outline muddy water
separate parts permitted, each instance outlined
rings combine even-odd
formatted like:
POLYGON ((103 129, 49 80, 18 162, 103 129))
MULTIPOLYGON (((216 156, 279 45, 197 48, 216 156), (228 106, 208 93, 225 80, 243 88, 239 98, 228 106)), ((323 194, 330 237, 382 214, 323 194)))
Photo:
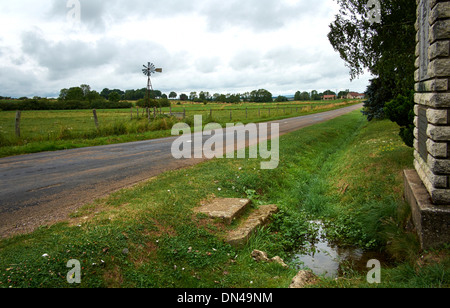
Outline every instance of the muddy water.
POLYGON ((381 262, 385 261, 385 256, 378 253, 370 252, 364 252, 363 250, 356 248, 341 248, 329 242, 325 237, 324 226, 322 222, 318 221, 312 221, 312 223, 318 227, 318 236, 315 242, 304 247, 295 255, 293 260, 298 266, 299 270, 305 269, 313 271, 315 275, 336 278, 342 275, 344 267, 357 271, 367 271, 371 270, 367 266, 368 261, 375 258, 381 262))

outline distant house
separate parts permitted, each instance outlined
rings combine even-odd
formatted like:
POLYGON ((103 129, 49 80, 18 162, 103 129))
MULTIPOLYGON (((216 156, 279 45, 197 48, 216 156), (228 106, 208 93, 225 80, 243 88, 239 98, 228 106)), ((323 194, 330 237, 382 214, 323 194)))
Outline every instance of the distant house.
POLYGON ((356 92, 349 92, 347 96, 347 99, 363 99, 365 98, 365 94, 361 94, 356 92))
POLYGON ((323 100, 336 100, 336 95, 324 95, 323 98, 323 100))

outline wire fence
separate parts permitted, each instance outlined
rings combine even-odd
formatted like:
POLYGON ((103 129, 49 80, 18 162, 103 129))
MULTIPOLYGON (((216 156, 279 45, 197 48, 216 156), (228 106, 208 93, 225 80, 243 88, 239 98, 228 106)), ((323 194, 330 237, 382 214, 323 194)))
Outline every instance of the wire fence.
POLYGON ((218 123, 255 122, 286 117, 293 117, 348 106, 361 101, 343 101, 341 102, 317 103, 305 104, 305 103, 285 105, 242 106, 238 107, 228 106, 217 108, 205 106, 200 108, 192 106, 173 106, 161 108, 153 108, 131 107, 128 111, 123 109, 117 110, 95 110, 62 111, 58 112, 50 111, 35 112, 31 111, 17 111, 14 118, 14 114, 10 112, 0 113, 0 136, 14 136, 18 138, 29 138, 34 139, 40 135, 46 136, 53 133, 59 133, 63 130, 74 134, 94 129, 98 130, 106 126, 120 123, 124 125, 133 125, 136 121, 141 122, 145 119, 150 123, 162 118, 174 118, 169 122, 178 121, 191 121, 195 115, 200 115, 207 119, 218 123))
POLYGON ((185 108, 181 107, 153 109, 153 117, 159 114, 172 115, 184 119, 191 116, 197 115, 201 115, 220 122, 230 121, 234 122, 255 119, 261 119, 277 117, 301 115, 307 113, 352 105, 356 101, 323 104, 304 104, 277 106, 260 106, 256 107, 224 108, 185 108))

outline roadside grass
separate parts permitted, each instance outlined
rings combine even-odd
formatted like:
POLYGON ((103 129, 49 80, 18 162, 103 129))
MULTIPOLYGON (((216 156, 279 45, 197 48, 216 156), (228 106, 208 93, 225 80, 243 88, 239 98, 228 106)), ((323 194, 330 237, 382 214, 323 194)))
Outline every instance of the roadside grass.
MULTIPOLYGON (((406 204, 402 200, 402 170, 412 166, 412 151, 401 143, 396 125, 388 121, 367 122, 358 111, 281 137, 280 164, 276 170, 260 170, 260 160, 227 159, 210 161, 185 169, 167 172, 135 187, 123 190, 85 206, 73 214, 68 221, 51 226, 43 226, 32 234, 22 235, 0 241, 0 287, 46 287, 201 288, 286 288, 298 271, 289 259, 301 246, 314 239, 316 232, 308 221, 321 219, 326 225, 326 233, 332 239, 342 244, 391 253, 393 261, 387 267, 383 267, 381 287, 446 287, 450 285, 448 247, 438 251, 424 252, 421 257, 415 235, 406 229, 408 213, 406 204), (229 227, 194 214, 191 210, 212 197, 250 198, 255 206, 263 204, 277 204, 280 208, 271 225, 260 230, 243 249, 236 249, 224 243, 220 238, 229 227), (279 256, 292 266, 288 269, 272 263, 257 263, 250 257, 253 249, 265 250, 270 257, 279 256), (70 259, 80 260, 82 268, 82 284, 68 285, 66 278, 69 269, 66 265, 70 259)), ((366 273, 348 268, 344 276, 337 279, 321 278, 316 287, 375 287, 366 283, 366 273)))
POLYGON ((213 122, 221 124, 240 122, 246 124, 281 119, 332 110, 353 105, 360 102, 339 100, 334 102, 314 102, 282 104, 275 103, 269 104, 212 104, 208 105, 198 104, 173 105, 172 112, 179 113, 186 110, 186 119, 168 117, 170 108, 164 108, 154 119, 152 109, 150 122, 143 108, 129 110, 97 110, 99 129, 95 126, 92 110, 47 111, 30 111, 22 112, 21 127, 21 137, 15 137, 15 112, 0 112, 0 157, 77 148, 91 146, 105 145, 153 139, 171 136, 171 129, 175 123, 183 121, 189 123, 193 121, 194 115, 204 115, 204 125, 213 122), (230 111, 233 115, 230 121, 230 111), (271 108, 270 115, 267 108, 271 108), (211 109, 213 110, 211 118, 211 109))

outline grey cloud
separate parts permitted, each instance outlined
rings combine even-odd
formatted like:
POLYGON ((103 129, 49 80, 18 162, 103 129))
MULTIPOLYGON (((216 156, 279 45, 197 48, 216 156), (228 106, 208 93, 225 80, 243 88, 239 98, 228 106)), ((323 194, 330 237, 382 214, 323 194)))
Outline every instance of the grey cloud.
MULTIPOLYGON (((164 68, 164 75, 173 76, 174 72, 180 72, 184 70, 189 55, 184 52, 169 52, 163 45, 150 41, 120 40, 104 37, 93 43, 75 40, 52 41, 46 38, 42 32, 38 31, 23 32, 22 39, 22 50, 26 58, 33 60, 40 68, 44 68, 47 72, 48 81, 64 80, 75 76, 83 82, 91 78, 97 72, 97 77, 102 83, 108 80, 121 79, 124 87, 130 79, 134 79, 141 75, 142 65, 149 61, 153 62, 156 66, 164 68)), ((212 69, 214 65, 214 58, 207 59, 203 64, 203 71, 212 69)))
POLYGON ((198 59, 195 63, 195 67, 198 72, 205 73, 211 73, 215 71, 216 69, 220 64, 220 58, 218 57, 205 57, 207 58, 202 58, 198 59))
POLYGON ((234 26, 243 27, 256 31, 266 31, 279 29, 295 18, 299 18, 310 11, 312 6, 311 3, 307 4, 303 2, 299 4, 291 5, 285 3, 278 0, 237 0, 219 1, 216 0, 212 1, 208 1, 200 11, 207 19, 210 29, 214 31, 220 31, 225 28, 234 26))
MULTIPOLYGON (((80 18, 81 23, 86 26, 89 30, 94 31, 105 31, 107 28, 107 17, 109 16, 108 11, 112 5, 113 7, 116 0, 102 1, 104 0, 79 0, 80 2, 81 13, 80 18)), ((47 18, 54 19, 66 20, 68 14, 71 9, 67 7, 67 0, 54 0, 50 9, 47 13, 47 18)))
POLYGON ((37 76, 32 72, 25 72, 15 67, 9 66, 0 66, 0 90, 3 95, 15 97, 19 97, 27 95, 34 96, 34 91, 41 90, 34 87, 38 82, 37 76), (21 88, 27 91, 27 93, 22 92, 21 88))
POLYGON ((318 59, 314 55, 307 51, 296 48, 295 48, 288 45, 284 46, 276 47, 266 52, 264 58, 269 61, 270 61, 273 67, 283 67, 281 68, 296 66, 304 66, 315 62, 318 59))
POLYGON ((22 37, 22 48, 24 53, 36 61, 40 66, 48 69, 50 74, 50 79, 57 79, 73 73, 84 68, 95 68, 110 63, 114 56, 114 45, 107 40, 101 40, 95 43, 89 43, 81 41, 73 40, 62 42, 55 42, 47 41, 40 32, 25 32, 22 37))
POLYGON ((263 53, 257 50, 242 50, 237 52, 232 58, 230 62, 230 67, 239 72, 246 70, 251 70, 258 69, 267 71, 267 72, 279 70, 285 71, 291 69, 305 68, 309 65, 317 63, 317 57, 313 53, 286 45, 272 48, 263 53))
MULTIPOLYGON (((137 19, 149 17, 164 16, 172 16, 189 12, 194 11, 196 7, 196 1, 174 0, 130 0, 126 1, 122 0, 79 0, 81 9, 81 24, 91 31, 98 32, 105 32, 110 24, 118 24, 124 20, 129 19, 137 19)), ((66 19, 70 8, 67 8, 67 0, 53 0, 52 6, 47 13, 47 18, 66 19)))
MULTIPOLYGON (((140 18, 163 17, 195 13, 206 19, 209 30, 216 32, 231 27, 242 27, 256 31, 266 31, 279 29, 291 21, 307 15, 314 10, 314 4, 302 2, 291 5, 279 0, 210 0, 206 1, 196 0, 149 0, 107 0, 79 0, 81 5, 81 22, 93 31, 105 31, 109 24, 117 24, 125 19, 140 18)), ((68 11, 66 0, 53 0, 52 6, 48 14, 48 18, 66 18, 68 11)))
POLYGON ((259 51, 253 50, 242 50, 237 52, 231 60, 230 63, 230 67, 232 68, 236 71, 241 71, 249 69, 253 69, 261 67, 262 65, 261 60, 262 62, 262 55, 259 51))
POLYGON ((163 68, 164 76, 170 75, 176 72, 184 71, 189 55, 184 52, 170 51, 160 44, 150 41, 137 41, 133 40, 124 42, 115 46, 115 50, 116 54, 113 60, 115 64, 116 68, 114 72, 118 74, 141 74, 142 65, 146 64, 149 61, 159 68, 163 68))
POLYGON ((116 0, 116 5, 113 9, 115 12, 115 14, 123 14, 123 12, 137 14, 140 16, 173 16, 189 12, 195 11, 198 6, 198 1, 192 0, 188 1, 184 0, 154 0, 150 1, 146 0, 140 0, 118 1, 116 0))

